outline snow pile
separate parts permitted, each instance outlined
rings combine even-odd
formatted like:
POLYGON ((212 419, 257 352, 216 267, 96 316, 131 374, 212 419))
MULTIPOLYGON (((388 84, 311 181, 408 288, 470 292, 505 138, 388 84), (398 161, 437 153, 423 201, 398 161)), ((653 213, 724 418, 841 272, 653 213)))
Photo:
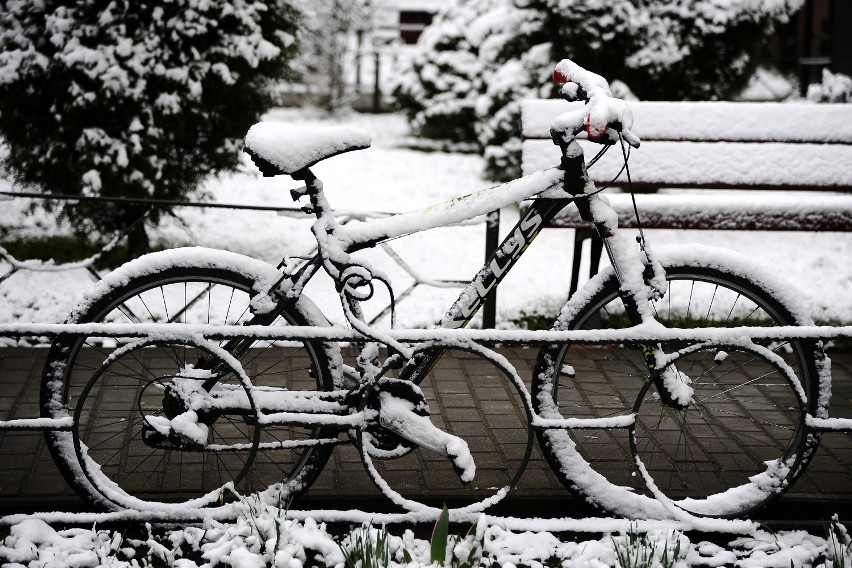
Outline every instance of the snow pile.
POLYGON ((589 538, 564 541, 548 531, 535 530, 535 521, 531 521, 529 530, 506 530, 497 523, 489 524, 483 515, 462 538, 452 533, 457 530, 464 534, 468 527, 451 527, 448 536, 436 530, 430 542, 416 537, 409 528, 400 535, 367 524, 332 534, 328 526, 310 519, 295 521, 281 507, 259 507, 256 503, 244 501, 241 514, 233 523, 208 519, 195 526, 175 528, 145 526, 144 530, 118 531, 77 528, 57 530, 41 520, 28 519, 12 526, 0 549, 0 557, 11 567, 55 565, 84 567, 107 566, 114 567, 171 566, 189 568, 221 566, 295 568, 307 566, 347 567, 362 566, 369 554, 377 566, 397 567, 498 565, 539 567, 556 565, 598 568, 626 565, 690 567, 695 566, 788 567, 792 565, 820 568, 848 564, 852 559, 852 544, 844 527, 835 519, 822 538, 800 530, 773 533, 766 530, 732 540, 727 547, 705 541, 694 542, 679 530, 664 527, 641 532, 634 526, 619 534, 588 534, 589 538))
POLYGON ((832 73, 827 69, 822 69, 822 82, 809 85, 807 92, 807 99, 816 102, 841 103, 852 102, 852 77, 838 73, 832 73))
POLYGON ((737 100, 748 101, 781 101, 798 98, 798 85, 794 78, 785 75, 774 68, 758 67, 746 86, 740 94, 737 100))

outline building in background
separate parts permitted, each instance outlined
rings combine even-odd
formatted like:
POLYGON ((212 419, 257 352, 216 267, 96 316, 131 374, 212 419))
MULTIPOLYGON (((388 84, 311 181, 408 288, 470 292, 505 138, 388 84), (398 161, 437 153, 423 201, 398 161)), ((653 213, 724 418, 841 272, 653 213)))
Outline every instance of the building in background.
POLYGON ((357 56, 354 79, 356 90, 360 95, 354 104, 355 109, 379 112, 385 108, 384 96, 393 80, 393 76, 401 66, 405 65, 422 32, 431 22, 436 13, 450 5, 455 0, 367 0, 371 6, 372 18, 370 27, 362 31, 356 39, 356 48, 357 56))
POLYGON ((378 112, 386 109, 385 94, 389 92, 396 72, 408 61, 422 32, 431 22, 436 13, 457 0, 297 0, 305 15, 303 41, 295 68, 297 72, 293 81, 279 86, 280 103, 285 106, 314 105, 332 112, 351 107, 358 110, 378 112))
POLYGON ((794 23, 795 52, 791 55, 797 65, 800 85, 803 95, 808 84, 819 82, 823 68, 852 77, 852 3, 848 0, 808 0, 794 23))

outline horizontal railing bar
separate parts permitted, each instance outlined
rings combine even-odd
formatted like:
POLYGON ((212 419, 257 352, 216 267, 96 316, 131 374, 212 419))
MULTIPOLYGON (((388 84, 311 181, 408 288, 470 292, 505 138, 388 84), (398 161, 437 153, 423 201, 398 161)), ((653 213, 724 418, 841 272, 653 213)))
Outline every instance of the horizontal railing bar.
MULTIPOLYGON (((230 203, 184 201, 145 198, 111 197, 92 196, 65 194, 49 194, 29 192, 14 192, 0 191, 0 195, 15 197, 50 200, 71 201, 83 201, 148 205, 156 205, 174 207, 218 208, 242 210, 269 211, 287 213, 295 213, 306 215, 303 209, 299 207, 271 206, 230 203)), ((367 214, 382 217, 395 215, 395 213, 375 211, 352 211, 340 210, 334 212, 341 215, 354 214, 363 215, 367 214)))
POLYGON ((69 416, 68 417, 52 419, 50 418, 33 418, 13 419, 4 421, 0 421, 0 430, 30 430, 43 431, 47 430, 60 431, 64 430, 69 431, 73 426, 73 418, 69 416))
POLYGON ((812 429, 825 432, 848 432, 852 431, 852 419, 848 418, 817 418, 807 414, 806 419, 806 424, 812 429))
MULTIPOLYGON (((801 326, 706 328, 694 329, 666 328, 655 323, 614 330, 572 330, 560 331, 540 330, 413 329, 397 330, 380 330, 383 334, 401 342, 426 342, 461 343, 465 342, 525 344, 572 343, 587 344, 637 343, 655 341, 729 342, 743 340, 852 339, 852 326, 801 326)), ((368 337, 354 330, 338 327, 292 326, 255 326, 167 323, 128 324, 119 323, 48 324, 42 323, 0 324, 0 336, 10 337, 72 335, 79 336, 174 339, 200 337, 211 339, 246 338, 261 340, 299 340, 366 341, 368 337)))
MULTIPOLYGON (((273 212, 298 214, 307 218, 308 214, 300 207, 270 206, 212 202, 198 202, 142 198, 108 197, 62 194, 48 194, 29 192, 14 192, 0 191, 0 195, 15 197, 50 200, 49 199, 69 201, 84 201, 149 205, 156 205, 178 207, 217 208, 240 210, 269 211, 273 212)), ((331 212, 337 216, 359 219, 367 217, 378 218, 391 217, 400 213, 394 212, 368 210, 335 209, 331 212)), ((473 217, 469 220, 451 224, 447 226, 468 225, 476 225, 490 221, 491 215, 473 217)))
POLYGON ((2 191, 0 194, 15 197, 39 199, 48 199, 64 201, 86 201, 116 203, 140 204, 187 207, 219 208, 255 210, 265 211, 302 212, 301 208, 295 207, 271 206, 254 205, 208 202, 197 202, 142 198, 114 197, 106 197, 64 194, 48 194, 28 192, 8 192, 2 191))

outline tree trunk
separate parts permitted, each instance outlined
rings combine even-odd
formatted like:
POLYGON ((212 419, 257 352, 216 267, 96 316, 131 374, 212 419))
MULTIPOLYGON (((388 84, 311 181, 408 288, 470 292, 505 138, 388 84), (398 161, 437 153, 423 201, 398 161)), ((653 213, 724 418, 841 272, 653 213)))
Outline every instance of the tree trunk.
POLYGON ((135 226, 128 234, 128 255, 130 260, 137 258, 152 251, 151 250, 149 240, 144 221, 135 226))

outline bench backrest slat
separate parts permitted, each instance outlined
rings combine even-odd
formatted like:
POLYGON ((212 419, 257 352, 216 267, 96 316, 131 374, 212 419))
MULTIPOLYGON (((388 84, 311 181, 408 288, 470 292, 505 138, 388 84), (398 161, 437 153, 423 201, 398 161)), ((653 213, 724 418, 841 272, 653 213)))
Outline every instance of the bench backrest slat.
MULTIPOLYGON (((852 195, 816 195, 805 200, 796 195, 774 195, 770 201, 754 195, 737 192, 736 195, 722 193, 706 194, 639 194, 635 196, 643 228, 649 229, 732 230, 797 231, 848 231, 852 224, 852 195)), ((637 228, 631 196, 624 193, 609 195, 610 204, 619 216, 619 227, 637 228)), ((560 228, 588 228, 589 223, 581 220, 577 208, 567 207, 553 220, 550 226, 560 228)))
MULTIPOLYGON (((813 190, 843 189, 852 186, 852 145, 754 143, 649 141, 631 152, 629 164, 633 183, 638 186, 701 188, 786 188, 813 190)), ((560 150, 549 140, 526 140, 523 145, 523 169, 525 174, 559 164, 560 150)), ((607 183, 615 177, 623 163, 620 147, 615 146, 589 171, 590 175, 595 183, 607 183)), ((586 157, 592 157, 600 148, 598 144, 582 141, 586 157)), ((622 186, 628 182, 625 174, 615 184, 622 186)))
MULTIPOLYGON (((634 132, 644 140, 730 141, 737 142, 799 142, 852 144, 852 104, 765 103, 717 102, 631 102, 630 107, 634 115, 634 132)), ((582 102, 571 103, 558 99, 523 101, 522 106, 522 136, 528 139, 550 139, 550 123, 558 114, 584 106, 582 102)))

